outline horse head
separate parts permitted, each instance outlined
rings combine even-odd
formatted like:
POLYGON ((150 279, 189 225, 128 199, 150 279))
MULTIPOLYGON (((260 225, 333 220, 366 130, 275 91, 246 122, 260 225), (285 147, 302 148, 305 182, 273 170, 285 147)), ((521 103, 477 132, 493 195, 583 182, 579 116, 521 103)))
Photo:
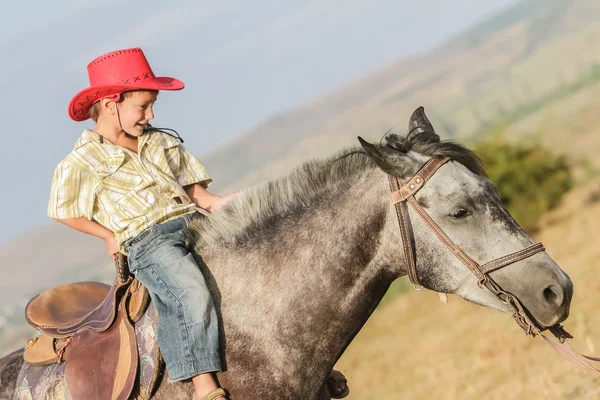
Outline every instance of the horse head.
POLYGON ((485 175, 481 160, 473 153, 461 145, 448 141, 441 141, 425 114, 422 107, 411 115, 407 137, 388 135, 384 145, 370 144, 359 138, 366 153, 383 172, 405 185, 398 193, 396 203, 400 203, 397 212, 402 234, 396 246, 405 247, 404 256, 397 264, 402 273, 408 273, 412 281, 437 292, 452 293, 474 303, 506 312, 519 313, 542 329, 558 324, 568 317, 573 285, 568 276, 546 252, 542 245, 537 243, 524 231, 503 206, 495 186, 485 175), (429 162, 435 166, 428 165, 425 169, 437 168, 431 175, 423 179, 423 165, 429 162))

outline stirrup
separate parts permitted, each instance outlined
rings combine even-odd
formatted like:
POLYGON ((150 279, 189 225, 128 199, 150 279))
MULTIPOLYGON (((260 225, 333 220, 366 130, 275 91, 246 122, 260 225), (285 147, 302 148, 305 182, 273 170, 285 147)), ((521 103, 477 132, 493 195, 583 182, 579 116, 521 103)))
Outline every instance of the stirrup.
MULTIPOLYGON (((215 400, 220 398, 221 397, 226 398, 227 394, 226 393, 222 388, 218 388, 208 393, 199 400, 215 400)), ((196 400, 198 398, 197 397, 195 393, 192 400, 196 400)))

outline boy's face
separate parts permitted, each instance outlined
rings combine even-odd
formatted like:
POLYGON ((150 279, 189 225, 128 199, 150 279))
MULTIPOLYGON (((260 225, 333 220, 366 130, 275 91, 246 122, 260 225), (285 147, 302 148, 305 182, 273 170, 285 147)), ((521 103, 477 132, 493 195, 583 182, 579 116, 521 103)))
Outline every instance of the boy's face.
MULTIPOLYGON (((154 117, 153 106, 157 99, 158 92, 152 91, 140 91, 138 92, 132 92, 127 95, 121 103, 117 103, 122 129, 131 135, 137 137, 142 135, 145 127, 154 117)), ((117 118, 117 124, 119 123, 117 118)))

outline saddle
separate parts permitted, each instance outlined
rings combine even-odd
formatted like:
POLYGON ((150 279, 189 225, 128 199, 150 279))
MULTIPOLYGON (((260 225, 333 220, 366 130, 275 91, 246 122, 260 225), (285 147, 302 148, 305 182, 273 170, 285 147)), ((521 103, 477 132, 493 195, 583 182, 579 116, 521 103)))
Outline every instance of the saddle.
MULTIPOLYGON (((26 363, 35 366, 44 366, 65 361, 64 370, 64 380, 72 400, 105 399, 114 400, 149 399, 162 372, 160 350, 141 336, 137 336, 133 324, 143 332, 145 327, 150 327, 157 322, 156 309, 151 305, 147 289, 130 274, 125 257, 119 254, 115 258, 117 277, 112 286, 96 282, 82 282, 63 285, 48 290, 32 298, 27 305, 25 312, 27 321, 42 334, 27 341, 23 358, 26 363)), ((346 378, 340 372, 332 370, 319 395, 319 400, 340 399, 349 395, 346 378)), ((34 387, 47 377, 41 368, 18 378, 27 379, 34 387)))
POLYGON ((129 272, 125 256, 117 253, 114 257, 117 276, 112 286, 96 282, 81 282, 62 285, 48 290, 32 298, 27 305, 25 311, 27 322, 43 334, 35 338, 28 340, 24 354, 24 361, 34 365, 44 365, 67 360, 65 373, 68 390, 74 400, 97 398, 116 400, 125 400, 130 397, 136 380, 138 365, 138 353, 135 330, 132 324, 138 321, 143 315, 150 301, 148 292, 129 272))

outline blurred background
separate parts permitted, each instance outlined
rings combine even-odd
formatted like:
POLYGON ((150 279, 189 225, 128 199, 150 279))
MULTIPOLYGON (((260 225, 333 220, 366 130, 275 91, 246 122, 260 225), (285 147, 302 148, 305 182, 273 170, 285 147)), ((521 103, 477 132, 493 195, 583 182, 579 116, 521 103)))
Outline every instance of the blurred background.
MULTIPOLYGON (((176 128, 185 140, 185 145, 201 159, 215 181, 211 190, 223 194, 282 176, 306 159, 323 157, 356 143, 358 134, 375 142, 388 130, 405 133, 410 114, 421 104, 442 138, 455 140, 474 148, 486 161, 487 171, 516 220, 546 246, 548 252, 572 278, 576 290, 566 328, 575 336, 574 347, 586 352, 600 354, 600 315, 598 309, 600 250, 597 244, 600 201, 600 7, 598 0, 463 0, 445 1, 325 0, 300 2, 259 0, 249 3, 235 0, 166 2, 59 0, 48 2, 15 2, 3 6, 3 22, 0 26, 0 119, 2 126, 0 221, 0 357, 18 348, 35 332, 24 321, 24 305, 34 294, 58 284, 83 280, 113 281, 114 270, 102 241, 70 230, 46 217, 48 194, 54 168, 89 124, 69 121, 66 111, 71 96, 88 85, 86 66, 96 56, 117 49, 142 46, 156 74, 177 77, 187 83, 185 91, 160 94, 154 125, 176 128)), ((454 297, 444 306, 435 293, 411 291, 404 277, 392 286, 386 297, 335 367, 348 377, 352 399, 489 398, 530 399, 600 398, 600 378, 568 363, 540 340, 526 337, 511 318, 467 303, 454 297)))

